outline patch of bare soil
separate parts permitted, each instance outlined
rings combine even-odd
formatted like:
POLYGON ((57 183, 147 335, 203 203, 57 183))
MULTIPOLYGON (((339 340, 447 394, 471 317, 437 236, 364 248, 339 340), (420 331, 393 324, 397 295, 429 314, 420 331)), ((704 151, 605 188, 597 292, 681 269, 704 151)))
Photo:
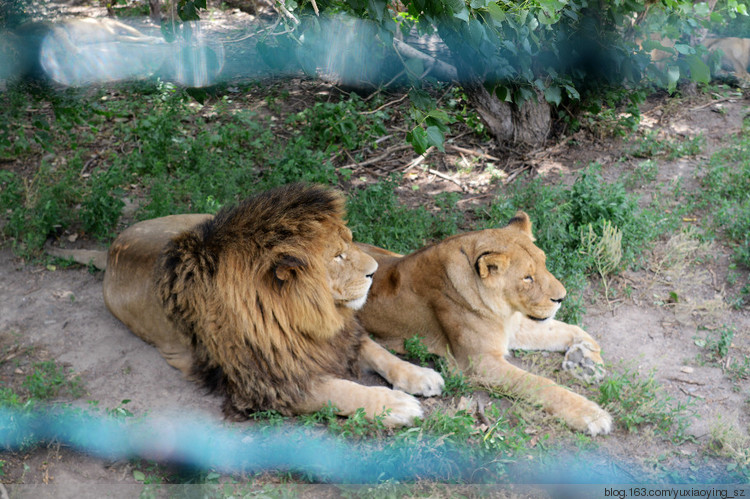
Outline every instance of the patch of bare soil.
MULTIPOLYGON (((674 401, 690 402, 695 413, 690 428, 695 440, 676 447, 649 433, 630 433, 620 427, 609 436, 595 438, 598 460, 592 467, 625 467, 634 481, 645 480, 673 467, 709 481, 724 469, 721 460, 703 464, 702 457, 718 425, 730 425, 746 438, 750 419, 750 380, 729 378, 726 371, 730 361, 750 356, 750 312, 729 307, 728 298, 737 291, 726 284, 730 260, 729 251, 718 243, 708 246, 689 235, 700 225, 694 220, 684 220, 686 234, 666 237, 656 245, 645 269, 627 272, 610 283, 624 299, 606 301, 597 282, 590 287, 584 326, 602 344, 604 357, 617 370, 624 367, 655 378, 674 401), (695 340, 718 330, 730 324, 736 332, 723 365, 708 365, 700 361, 705 352, 695 340)), ((221 422, 220 400, 185 379, 165 363, 157 351, 133 335, 106 310, 101 293, 102 275, 79 268, 53 270, 20 262, 8 249, 0 250, 0 319, 2 382, 17 383, 36 360, 55 359, 80 376, 87 394, 70 402, 84 408, 93 400, 102 408, 116 408, 128 400, 126 408, 136 414, 195 413, 221 422)), ((618 161, 620 150, 629 144, 574 136, 522 157, 509 157, 501 150, 478 152, 481 144, 453 142, 445 154, 433 151, 421 161, 428 167, 409 167, 414 153, 402 149, 377 164, 395 164, 406 173, 401 191, 408 202, 419 205, 420 197, 451 190, 462 195, 458 210, 484 201, 494 190, 490 173, 477 166, 496 165, 500 180, 509 181, 529 168, 540 174, 571 173, 593 161, 600 162, 607 177, 620 178, 633 171, 641 160, 618 161)), ((648 103, 642 127, 654 129, 658 141, 702 135, 706 140, 700 155, 671 160, 658 160, 658 183, 682 182, 688 189, 694 185, 697 168, 715 149, 726 146, 728 138, 740 131, 750 100, 740 96, 708 102, 705 96, 673 106, 668 98, 648 103)), ((131 462, 111 462, 55 446, 1 457, 6 461, 2 482, 18 484, 56 484, 57 489, 20 489, 37 497, 52 491, 66 495, 75 491, 98 494, 104 484, 138 485, 131 462)), ((384 173, 374 168, 357 167, 356 174, 377 178, 384 173)), ((118 488, 116 494, 132 496, 133 488, 118 488)))

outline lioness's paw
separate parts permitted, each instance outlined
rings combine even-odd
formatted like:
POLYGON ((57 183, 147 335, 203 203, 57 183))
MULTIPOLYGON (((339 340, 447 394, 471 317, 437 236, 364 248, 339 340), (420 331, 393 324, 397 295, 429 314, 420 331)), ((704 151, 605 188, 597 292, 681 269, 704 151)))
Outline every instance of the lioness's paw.
POLYGON ((603 409, 596 403, 576 394, 565 402, 565 404, 557 414, 565 420, 569 426, 579 431, 585 432, 593 436, 610 433, 613 425, 612 418, 608 412, 603 409))
POLYGON ((381 390, 387 390, 388 393, 384 393, 387 402, 385 404, 377 413, 381 414, 385 411, 383 419, 384 424, 391 427, 400 426, 413 426, 415 418, 423 417, 423 411, 420 403, 417 399, 410 395, 400 391, 383 388, 378 388, 381 390))
POLYGON ((408 363, 404 363, 396 370, 392 372, 389 380, 392 384, 394 389, 399 390, 415 395, 419 395, 428 397, 440 395, 444 386, 444 381, 441 375, 432 369, 418 366, 408 363))
POLYGON ((606 371, 598 359, 600 359, 599 352, 595 347, 588 342, 580 342, 574 344, 567 350, 564 360, 562 364, 562 368, 578 379, 588 383, 598 383, 605 377, 606 371))
POLYGON ((590 414, 584 417, 587 426, 586 430, 590 435, 595 436, 601 434, 607 434, 611 431, 613 423, 611 415, 603 409, 597 407, 598 411, 594 411, 590 414))

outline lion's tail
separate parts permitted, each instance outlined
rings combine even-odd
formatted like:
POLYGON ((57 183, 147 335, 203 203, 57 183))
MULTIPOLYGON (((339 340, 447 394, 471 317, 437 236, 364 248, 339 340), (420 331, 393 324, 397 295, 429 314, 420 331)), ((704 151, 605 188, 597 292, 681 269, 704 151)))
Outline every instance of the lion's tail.
POLYGON ((45 246, 45 251, 52 256, 67 259, 71 259, 76 262, 85 265, 91 265, 100 270, 105 270, 107 263, 107 251, 105 250, 68 249, 54 247, 49 244, 45 246))

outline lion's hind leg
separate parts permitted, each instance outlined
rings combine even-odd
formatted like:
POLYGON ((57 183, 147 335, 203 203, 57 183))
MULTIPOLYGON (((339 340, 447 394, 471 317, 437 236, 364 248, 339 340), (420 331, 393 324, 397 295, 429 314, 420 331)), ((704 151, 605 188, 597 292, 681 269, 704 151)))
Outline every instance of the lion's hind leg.
POLYGON ((361 352, 361 362, 364 368, 368 368, 374 371, 391 383, 394 389, 403 391, 415 395, 428 396, 436 396, 441 394, 444 386, 444 381, 441 375, 432 369, 418 366, 400 359, 368 337, 363 340, 361 352))
POLYGON ((410 395, 403 392, 383 387, 377 387, 365 386, 349 380, 330 378, 326 378, 314 384, 305 400, 294 409, 299 413, 309 413, 318 411, 330 403, 337 408, 337 414, 344 416, 350 416, 361 408, 365 410, 366 416, 370 419, 383 415, 384 425, 392 427, 413 425, 415 418, 424 416, 419 401, 410 395))

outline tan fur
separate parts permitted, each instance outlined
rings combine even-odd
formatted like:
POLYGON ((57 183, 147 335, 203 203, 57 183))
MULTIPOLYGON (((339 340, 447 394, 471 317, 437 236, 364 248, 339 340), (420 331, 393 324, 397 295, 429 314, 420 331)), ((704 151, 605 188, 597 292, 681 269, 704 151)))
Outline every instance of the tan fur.
POLYGON ((722 57, 722 65, 729 67, 737 77, 747 82, 750 82, 750 75, 747 70, 750 65, 750 38, 744 38, 730 37, 720 38, 708 37, 702 42, 710 52, 720 52, 722 57))
POLYGON ((358 314, 361 324, 386 346, 403 352, 403 339, 420 335, 431 352, 441 355, 450 354, 460 367, 486 383, 499 386, 540 404, 552 414, 562 418, 573 428, 593 434, 606 433, 611 429, 611 416, 593 402, 543 377, 531 374, 509 363, 505 358, 510 349, 567 350, 575 345, 591 363, 601 364, 600 348, 594 339, 581 329, 552 319, 566 293, 561 283, 546 269, 544 253, 534 245, 530 220, 525 213, 519 211, 507 227, 473 232, 455 236, 404 257, 366 244, 359 246, 379 262, 368 301, 358 314))
POLYGON ((423 413, 418 400, 400 390, 427 396, 440 394, 444 382, 437 373, 400 360, 362 334, 353 314, 366 298, 377 262, 352 244, 351 233, 344 223, 344 200, 339 193, 322 188, 296 185, 265 193, 217 215, 178 215, 140 222, 122 233, 109 248, 104 284, 104 300, 110 311, 141 338, 155 346, 168 363, 225 395, 224 413, 243 418, 253 411, 274 409, 286 414, 317 411, 330 402, 345 416, 363 407, 370 418, 387 411, 384 421, 390 425, 410 424, 423 413), (377 371, 397 388, 367 387, 350 380, 361 367, 377 371))

